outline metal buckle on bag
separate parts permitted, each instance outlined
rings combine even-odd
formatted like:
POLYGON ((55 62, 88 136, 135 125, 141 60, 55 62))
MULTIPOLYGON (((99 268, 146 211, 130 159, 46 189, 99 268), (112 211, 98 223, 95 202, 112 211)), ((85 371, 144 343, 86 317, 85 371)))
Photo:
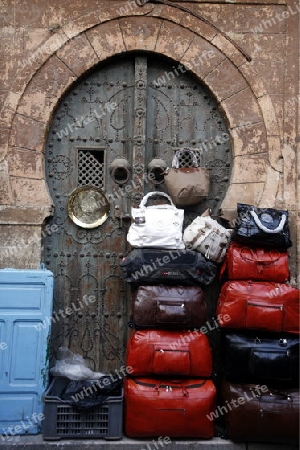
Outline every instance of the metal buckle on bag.
POLYGON ((260 217, 261 221, 262 221, 268 224, 273 224, 274 222, 274 220, 272 216, 271 215, 271 214, 265 212, 263 213, 262 213, 260 217))
POLYGON ((279 340, 279 345, 282 346, 286 346, 287 344, 287 339, 281 338, 279 340))
POLYGON ((139 217, 135 217, 134 219, 134 223, 138 225, 143 224, 146 222, 145 216, 141 216, 139 217))

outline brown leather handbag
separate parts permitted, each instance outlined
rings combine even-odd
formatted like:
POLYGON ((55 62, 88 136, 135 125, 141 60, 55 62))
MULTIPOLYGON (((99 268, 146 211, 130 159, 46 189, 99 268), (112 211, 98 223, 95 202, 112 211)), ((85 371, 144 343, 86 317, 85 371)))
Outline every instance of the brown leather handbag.
POLYGON ((207 319, 207 313, 203 290, 197 286, 170 286, 159 285, 155 286, 140 286, 133 295, 133 319, 135 326, 142 328, 167 328, 186 329, 192 327, 198 327, 204 324, 207 319))
POLYGON ((150 378, 125 378, 124 383, 124 396, 125 434, 130 437, 136 438, 141 437, 150 437, 163 436, 183 438, 187 437, 192 438, 201 438, 208 439, 213 437, 214 433, 214 421, 208 417, 215 408, 216 402, 216 389, 212 381, 192 378, 175 380, 150 378))
POLYGON ((155 330, 141 330, 133 332, 127 344, 127 355, 126 366, 130 368, 130 375, 139 376, 149 375, 182 376, 210 377, 212 374, 212 355, 210 345, 207 336, 197 331, 155 330))
POLYGON ((216 311, 218 320, 221 327, 241 329, 250 329, 299 334, 299 324, 300 314, 299 307, 300 303, 299 298, 300 291, 286 284, 280 283, 244 281, 228 281, 223 286, 218 300, 217 311, 216 311))
POLYGON ((221 389, 221 393, 223 405, 217 408, 216 412, 225 415, 226 429, 228 438, 238 442, 243 441, 294 444, 298 444, 299 434, 299 393, 298 389, 273 389, 269 388, 265 385, 245 384, 232 384, 228 382, 224 382, 221 389))
POLYGON ((283 283, 289 280, 289 264, 287 252, 283 251, 280 252, 275 249, 255 248, 233 242, 231 242, 226 254, 226 258, 222 267, 221 273, 225 271, 229 280, 261 280, 280 283, 283 283))

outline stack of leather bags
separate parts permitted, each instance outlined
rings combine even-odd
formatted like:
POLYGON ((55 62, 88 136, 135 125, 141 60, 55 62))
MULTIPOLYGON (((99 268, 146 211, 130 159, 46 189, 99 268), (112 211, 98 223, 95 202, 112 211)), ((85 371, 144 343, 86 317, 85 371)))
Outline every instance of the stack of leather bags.
POLYGON ((152 239, 153 248, 146 247, 134 248, 121 263, 123 277, 132 285, 132 325, 134 329, 127 344, 126 363, 128 375, 124 381, 124 416, 125 435, 134 438, 154 438, 160 436, 167 436, 171 438, 196 438, 209 439, 214 436, 214 422, 208 418, 216 406, 216 389, 212 379, 212 353, 208 337, 198 330, 207 320, 207 311, 204 295, 203 286, 211 283, 217 274, 217 267, 201 255, 189 250, 154 246, 156 239, 152 239))
POLYGON ((238 204, 238 219, 235 229, 235 234, 229 248, 221 271, 223 283, 217 307, 217 316, 224 335, 224 380, 221 390, 222 405, 217 412, 225 417, 227 437, 236 442, 262 442, 292 444, 297 444, 299 437, 299 291, 288 283, 290 275, 288 249, 292 244, 289 238, 288 212, 271 209, 261 209, 248 205, 238 204))

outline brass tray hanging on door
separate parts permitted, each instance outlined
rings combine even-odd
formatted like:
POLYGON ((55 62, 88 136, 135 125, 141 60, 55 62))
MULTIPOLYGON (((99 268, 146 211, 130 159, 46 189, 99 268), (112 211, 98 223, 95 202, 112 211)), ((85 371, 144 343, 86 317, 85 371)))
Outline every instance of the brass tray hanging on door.
POLYGON ((86 185, 75 189, 70 195, 68 201, 68 214, 71 220, 77 225, 83 228, 95 228, 103 224, 107 220, 110 209, 110 204, 105 194, 101 189, 91 185, 86 185))

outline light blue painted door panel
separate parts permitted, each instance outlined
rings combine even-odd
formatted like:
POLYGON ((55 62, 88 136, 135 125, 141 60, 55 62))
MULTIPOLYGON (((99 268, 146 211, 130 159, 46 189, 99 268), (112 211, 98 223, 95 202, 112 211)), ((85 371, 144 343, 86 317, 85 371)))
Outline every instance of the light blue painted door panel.
POLYGON ((26 286, 26 284, 21 284, 17 286, 9 285, 0 285, 0 309, 5 311, 14 313, 15 310, 22 309, 23 312, 28 310, 29 312, 33 311, 37 311, 42 312, 43 309, 44 285, 42 284, 35 286, 26 286), (26 304, 24 304, 24 296, 26 299, 26 304))
POLYGON ((0 421, 2 425, 1 433, 3 437, 21 434, 37 434, 40 430, 40 424, 38 418, 39 404, 40 402, 37 395, 33 393, 23 393, 21 392, 17 394, 0 394, 0 421), (13 430, 9 432, 9 428, 13 430))
POLYGON ((10 385, 21 384, 22 386, 30 384, 38 384, 40 375, 39 371, 40 363, 41 342, 39 338, 40 332, 35 328, 38 324, 38 321, 21 321, 19 320, 14 322, 13 326, 12 335, 13 339, 12 340, 11 363, 10 370, 10 385))
POLYGON ((48 346, 49 342, 53 295, 53 274, 48 270, 24 270, 2 269, 0 273, 0 434, 5 437, 6 435, 33 434, 40 432, 44 404, 41 398, 48 384, 48 346))
POLYGON ((0 320, 0 383, 1 385, 1 381, 4 377, 4 364, 5 352, 7 349, 7 344, 5 340, 6 338, 6 324, 4 320, 0 320))

